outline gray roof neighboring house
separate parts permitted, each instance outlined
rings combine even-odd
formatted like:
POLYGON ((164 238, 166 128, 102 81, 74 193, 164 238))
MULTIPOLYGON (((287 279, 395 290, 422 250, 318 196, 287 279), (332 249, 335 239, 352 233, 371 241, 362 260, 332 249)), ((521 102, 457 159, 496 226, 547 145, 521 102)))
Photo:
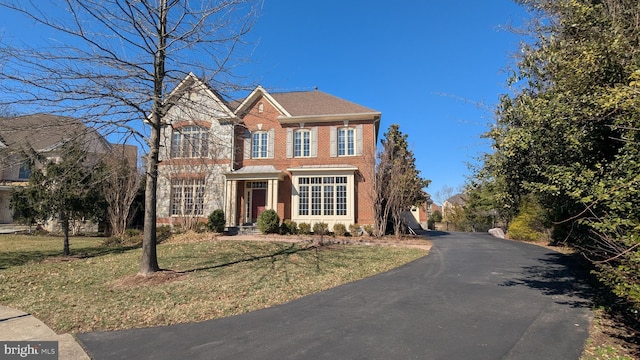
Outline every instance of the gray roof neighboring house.
POLYGON ((80 120, 73 118, 41 113, 37 114, 5 118, 0 118, 0 136, 6 146, 17 151, 22 150, 32 149, 38 152, 51 152, 62 146, 66 142, 78 140, 87 146, 87 151, 99 153, 106 152, 111 150, 111 145, 94 129, 86 126, 80 120))
POLYGON ((453 205, 457 205, 464 206, 466 203, 466 195, 462 194, 457 194, 444 201, 453 205))

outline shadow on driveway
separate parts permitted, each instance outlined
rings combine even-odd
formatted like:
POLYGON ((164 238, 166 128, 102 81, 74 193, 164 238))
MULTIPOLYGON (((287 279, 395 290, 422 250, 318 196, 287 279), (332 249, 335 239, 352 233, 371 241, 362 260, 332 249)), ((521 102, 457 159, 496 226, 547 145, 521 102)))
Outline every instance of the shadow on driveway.
POLYGON ((504 282, 501 286, 513 287, 514 286, 524 286, 539 290, 546 295, 552 296, 557 298, 557 303, 562 304, 569 305, 573 307, 591 307, 594 293, 590 285, 591 281, 589 272, 575 256, 558 253, 548 253, 543 257, 538 258, 540 265, 526 266, 522 268, 522 276, 504 282))

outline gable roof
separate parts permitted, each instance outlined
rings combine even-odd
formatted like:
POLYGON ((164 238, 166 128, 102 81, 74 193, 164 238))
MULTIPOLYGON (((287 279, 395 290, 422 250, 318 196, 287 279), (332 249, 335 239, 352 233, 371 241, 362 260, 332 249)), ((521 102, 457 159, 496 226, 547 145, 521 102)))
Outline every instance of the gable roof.
POLYGON ((457 205, 464 206, 466 203, 466 196, 463 194, 457 194, 444 201, 453 205, 457 205))
POLYGON ((237 106, 235 110, 235 114, 240 116, 244 115, 244 112, 248 110, 251 105, 261 96, 265 99, 275 108, 279 111, 281 115, 290 116, 287 110, 266 91, 263 87, 259 85, 237 106))
POLYGON ((41 113, 37 114, 5 118, 0 118, 0 135, 4 140, 5 145, 16 150, 30 148, 39 152, 45 152, 52 151, 61 146, 66 142, 76 139, 81 139, 84 144, 86 144, 89 150, 95 152, 102 152, 111 148, 110 144, 94 129, 86 126, 80 120, 73 118, 41 113))
POLYGON ((195 90, 197 91, 204 90, 205 94, 214 101, 225 114, 229 118, 235 117, 234 113, 223 97, 206 83, 201 80, 192 72, 190 72, 171 92, 166 98, 165 103, 168 102, 170 106, 165 110, 167 111, 178 102, 178 100, 191 91, 195 90))

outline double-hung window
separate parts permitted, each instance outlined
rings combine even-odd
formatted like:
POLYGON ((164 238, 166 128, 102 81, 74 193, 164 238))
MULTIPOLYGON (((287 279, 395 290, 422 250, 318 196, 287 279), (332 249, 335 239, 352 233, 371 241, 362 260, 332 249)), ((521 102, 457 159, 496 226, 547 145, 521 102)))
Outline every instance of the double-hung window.
POLYGON ((311 145, 311 132, 305 129, 303 130, 296 130, 294 133, 294 157, 308 157, 312 154, 310 153, 311 145))
POLYGON ((200 178, 201 179, 173 179, 171 182, 171 201, 170 208, 172 216, 204 216, 204 205, 205 183, 204 179, 200 178))
POLYGON ((174 129, 172 134, 171 155, 172 158, 194 158, 207 156, 208 152, 208 131, 206 128, 198 126, 186 126, 178 129, 174 129))
POLYGON ((355 128, 339 128, 337 131, 337 138, 338 156, 350 156, 355 155, 355 128))
POLYGON ((267 131, 260 131, 252 133, 252 158, 267 158, 268 156, 269 143, 268 142, 269 137, 267 131))

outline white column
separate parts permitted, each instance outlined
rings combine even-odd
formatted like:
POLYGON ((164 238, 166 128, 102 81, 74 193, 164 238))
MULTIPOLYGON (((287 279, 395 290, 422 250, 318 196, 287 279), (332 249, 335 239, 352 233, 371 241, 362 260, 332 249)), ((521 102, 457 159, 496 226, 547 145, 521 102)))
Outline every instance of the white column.
POLYGON ((237 195, 237 180, 226 180, 226 190, 225 203, 226 201, 225 209, 225 213, 226 223, 228 227, 232 227, 237 226, 236 220, 237 216, 236 217, 237 207, 236 203, 237 195))
POLYGON ((274 180, 272 179, 268 181, 267 202, 269 208, 277 211, 278 197, 278 180, 276 179, 274 180))

